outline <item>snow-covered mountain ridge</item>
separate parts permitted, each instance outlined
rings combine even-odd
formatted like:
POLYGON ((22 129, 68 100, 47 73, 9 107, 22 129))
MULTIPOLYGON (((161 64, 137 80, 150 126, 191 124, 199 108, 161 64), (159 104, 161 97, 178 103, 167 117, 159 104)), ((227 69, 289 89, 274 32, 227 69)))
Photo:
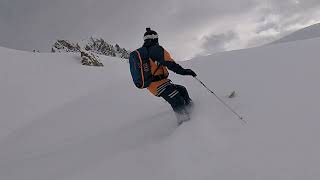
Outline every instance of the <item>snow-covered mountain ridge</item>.
POLYGON ((309 39, 316 38, 320 37, 320 22, 319 24, 315 24, 299 30, 288 35, 280 39, 273 42, 272 44, 282 43, 296 41, 301 40, 305 40, 309 39))
POLYGON ((0 48, 2 60, 0 70, 0 81, 2 92, 0 96, 0 179, 11 180, 21 179, 28 180, 48 180, 129 179, 133 180, 150 179, 179 179, 184 180, 193 179, 282 180, 302 179, 315 180, 319 179, 320 158, 318 154, 320 147, 317 141, 320 136, 318 114, 320 98, 319 72, 318 48, 320 44, 320 37, 308 40, 292 42, 217 54, 181 63, 184 67, 194 69, 202 81, 233 108, 246 118, 247 124, 242 123, 193 78, 179 76, 171 73, 170 77, 174 82, 186 86, 196 105, 192 120, 176 129, 175 118, 168 104, 159 98, 153 97, 149 92, 135 88, 130 77, 128 64, 112 57, 102 57, 104 68, 80 66, 78 56, 72 54, 30 53, 0 48), (237 96, 231 100, 224 96, 233 90, 237 91, 237 96))

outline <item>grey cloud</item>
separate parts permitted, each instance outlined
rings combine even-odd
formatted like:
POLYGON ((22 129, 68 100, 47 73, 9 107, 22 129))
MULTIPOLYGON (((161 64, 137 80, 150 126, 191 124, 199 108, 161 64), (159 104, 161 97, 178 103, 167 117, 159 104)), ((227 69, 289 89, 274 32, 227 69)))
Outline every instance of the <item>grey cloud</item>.
POLYGON ((257 26, 256 33, 258 34, 268 30, 273 29, 278 30, 279 26, 277 23, 273 22, 267 22, 267 23, 260 25, 257 26))
POLYGON ((298 23, 302 24, 312 19, 317 19, 314 13, 320 10, 320 0, 300 0, 299 5, 293 0, 223 0, 204 0, 200 1, 188 0, 139 0, 133 1, 127 0, 24 0, 0 0, 0 45, 20 49, 30 50, 34 48, 44 51, 50 49, 49 45, 56 39, 61 38, 77 40, 91 36, 100 36, 113 43, 118 43, 122 46, 133 49, 142 44, 142 36, 147 25, 152 27, 160 34, 160 42, 169 47, 171 52, 180 59, 202 52, 222 48, 225 42, 232 42, 234 47, 242 48, 251 41, 258 42, 260 36, 261 42, 265 42, 269 37, 260 34, 273 28, 281 34, 287 32, 288 27, 298 23), (243 26, 242 31, 237 33, 245 43, 225 32, 234 31, 233 26, 243 26), (255 37, 249 37, 247 31, 253 31, 255 37), (199 40, 199 34, 208 38, 199 40), (278 20, 272 20, 271 16, 278 16, 278 20), (255 26, 255 29, 246 28, 251 26, 255 26), (190 52, 187 56, 185 52, 190 52), (250 21, 247 19, 255 19, 250 21))
POLYGON ((241 0, 243 1, 235 0, 229 0, 225 1, 217 0, 204 0, 200 1, 188 0, 176 0, 175 3, 176 10, 172 17, 172 21, 180 25, 185 26, 189 26, 200 25, 214 19, 223 18, 223 16, 228 16, 237 14, 242 13, 246 11, 255 7, 256 3, 251 0, 241 0))
POLYGON ((274 35, 257 37, 253 38, 252 40, 248 42, 249 46, 253 46, 255 44, 259 45, 273 41, 278 38, 282 37, 292 32, 297 29, 291 29, 290 26, 301 25, 311 25, 307 23, 311 20, 320 20, 315 13, 319 12, 320 6, 320 2, 317 0, 306 0, 302 1, 294 0, 289 0, 279 1, 271 0, 260 12, 261 19, 257 21, 257 25, 256 32, 257 34, 261 34, 264 32, 270 31, 278 32, 278 35, 274 35), (274 19, 269 17, 277 17, 274 19))
POLYGON ((280 0, 282 1, 276 0, 270 0, 266 2, 268 2, 270 6, 270 10, 271 12, 281 14, 285 16, 287 15, 291 15, 293 13, 298 13, 305 12, 312 9, 317 8, 320 6, 320 4, 318 0, 280 0))
POLYGON ((154 13, 157 8, 164 7, 163 2, 155 1, 140 0, 140 2, 119 0, 115 1, 93 0, 89 1, 85 0, 57 0, 53 1, 49 0, 6 0, 1 2, 0 10, 1 20, 1 28, 4 23, 6 32, 10 32, 10 30, 18 30, 13 34, 0 34, 0 39, 10 41, 10 46, 22 49, 29 49, 31 44, 40 48, 45 46, 49 50, 48 45, 49 41, 53 41, 58 38, 79 39, 93 35, 102 36, 111 41, 125 43, 127 40, 132 41, 129 36, 135 36, 139 35, 140 40, 146 25, 151 23, 154 16, 159 17, 160 14, 154 13), (143 7, 147 5, 151 7, 143 7))
POLYGON ((206 37, 204 37, 204 42, 202 46, 203 49, 205 54, 208 53, 210 54, 211 53, 225 51, 225 45, 233 40, 238 38, 237 34, 235 32, 229 31, 229 32, 222 34, 217 34, 219 35, 214 34, 206 37))

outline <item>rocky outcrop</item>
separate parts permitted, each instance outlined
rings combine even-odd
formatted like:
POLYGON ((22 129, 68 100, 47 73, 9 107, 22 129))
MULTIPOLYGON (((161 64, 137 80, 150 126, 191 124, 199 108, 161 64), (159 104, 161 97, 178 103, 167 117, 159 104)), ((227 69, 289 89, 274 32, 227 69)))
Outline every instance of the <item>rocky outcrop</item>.
POLYGON ((93 66, 104 66, 100 61, 99 57, 93 53, 82 50, 80 51, 82 62, 81 60, 82 65, 93 66))
POLYGON ((58 53, 67 52, 80 52, 80 48, 81 48, 78 44, 72 43, 66 40, 57 40, 57 42, 55 42, 51 50, 51 52, 60 52, 58 53))
POLYGON ((124 48, 122 48, 117 44, 114 46, 106 42, 104 39, 100 38, 94 38, 92 37, 85 41, 81 41, 80 43, 73 43, 67 40, 57 40, 54 44, 51 51, 54 52, 61 52, 59 53, 66 52, 80 52, 80 51, 83 47, 86 51, 102 55, 114 57, 117 57, 125 59, 129 59, 129 57, 130 51, 129 51, 124 48))

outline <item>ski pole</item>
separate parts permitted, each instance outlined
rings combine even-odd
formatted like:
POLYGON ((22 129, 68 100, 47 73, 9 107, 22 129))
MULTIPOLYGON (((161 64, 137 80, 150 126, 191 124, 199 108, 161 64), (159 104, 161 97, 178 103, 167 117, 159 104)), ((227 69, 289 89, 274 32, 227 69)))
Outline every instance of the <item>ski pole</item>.
POLYGON ((223 104, 234 114, 241 120, 245 123, 247 123, 243 118, 242 116, 241 116, 236 112, 228 105, 220 98, 211 90, 199 79, 196 77, 194 77, 199 83, 211 93, 223 104))

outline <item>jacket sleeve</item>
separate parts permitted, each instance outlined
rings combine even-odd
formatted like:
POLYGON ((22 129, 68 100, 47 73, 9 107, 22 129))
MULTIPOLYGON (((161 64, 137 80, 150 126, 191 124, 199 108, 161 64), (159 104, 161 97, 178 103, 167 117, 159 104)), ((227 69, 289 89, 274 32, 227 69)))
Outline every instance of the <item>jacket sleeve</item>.
POLYGON ((185 69, 183 68, 172 59, 170 55, 165 49, 160 46, 156 47, 158 48, 151 48, 149 54, 150 52, 150 58, 156 61, 161 65, 165 66, 170 70, 178 74, 183 75, 184 75, 184 71, 185 69))

